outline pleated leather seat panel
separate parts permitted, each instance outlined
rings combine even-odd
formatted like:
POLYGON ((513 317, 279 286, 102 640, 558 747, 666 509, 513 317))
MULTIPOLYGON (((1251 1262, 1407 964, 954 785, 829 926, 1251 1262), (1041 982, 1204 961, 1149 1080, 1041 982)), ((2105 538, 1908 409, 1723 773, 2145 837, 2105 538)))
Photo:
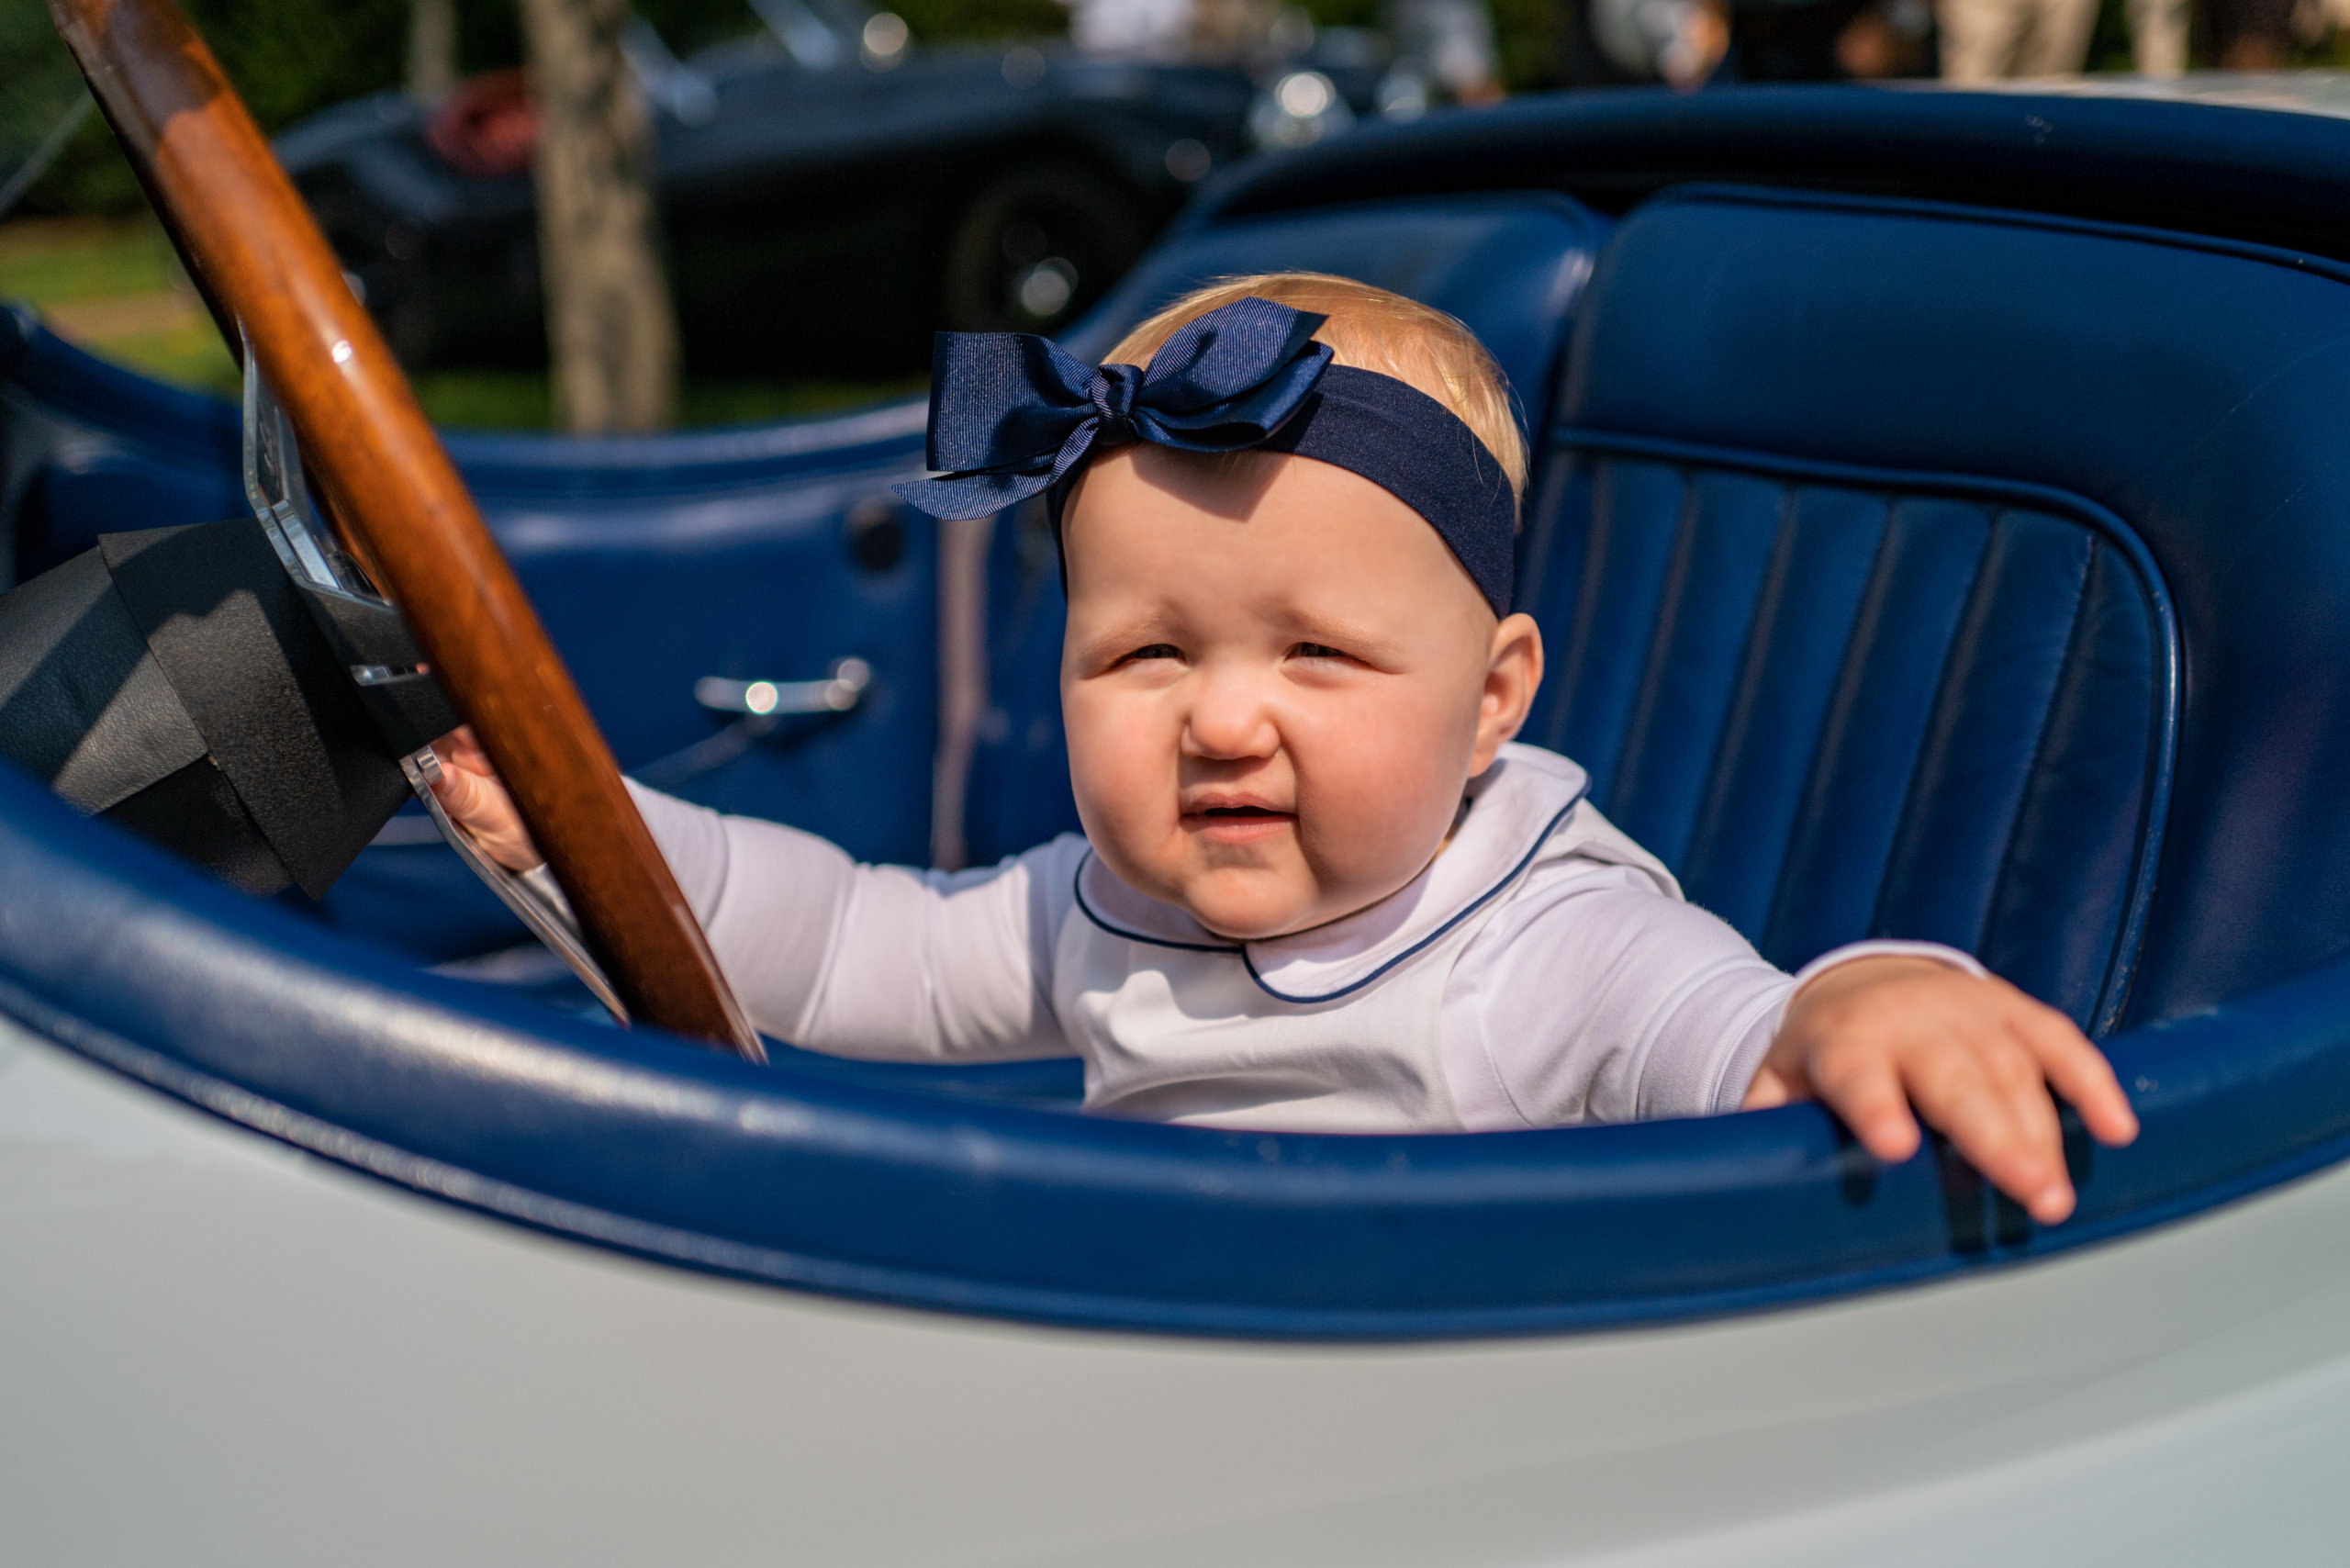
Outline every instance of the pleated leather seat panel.
POLYGON ((1686 890, 1789 969, 1841 943, 1873 935, 1928 938, 1960 946, 2089 1026, 2109 1026, 2124 991, 2153 865, 2176 723, 2175 639, 2164 589, 2142 546, 2110 513, 2053 491, 1937 476, 1869 472, 1569 430, 1561 435, 1529 519, 1519 603, 1542 623, 1553 662, 1528 735, 1583 763, 1603 810, 1673 868, 1686 890))
POLYGON ((1544 712, 1572 750, 1594 748, 1614 803, 1780 960, 1868 928, 1964 937, 1998 969, 2078 1010, 2126 896, 2105 985, 2130 970, 2121 1026, 2187 1018, 2350 953, 2350 263, 2205 235, 1975 207, 1785 190, 1684 186, 1642 203, 1613 230, 1581 305, 1552 420, 1579 456, 1528 511, 1559 683, 1544 712), (1762 663, 1728 690, 1658 661, 1656 638, 1698 661, 1727 632, 1690 622, 1701 594, 1721 592, 1762 663), (2145 774, 2131 758, 2156 734, 2175 733, 2176 762, 2139 809, 2160 824, 2160 864, 2120 781, 2145 774), (1785 520, 1760 569, 1757 540, 1724 538, 1762 478, 1785 489, 1785 520), (1707 757, 1675 763, 1657 740, 1674 704, 1692 705, 1707 757), (2175 643, 2145 627, 2143 588, 2159 581, 2175 605, 2175 643), (1920 678, 1908 665, 1942 647, 1929 703, 1905 708, 1920 678), (1589 610, 1620 631, 1578 622, 1572 578, 1596 572, 1589 610), (1993 519, 1940 527, 1925 503, 1961 502, 1993 519), (1964 599, 1931 586, 1941 572, 1967 584, 1964 599), (1674 485, 1692 498, 1685 543, 1674 485))

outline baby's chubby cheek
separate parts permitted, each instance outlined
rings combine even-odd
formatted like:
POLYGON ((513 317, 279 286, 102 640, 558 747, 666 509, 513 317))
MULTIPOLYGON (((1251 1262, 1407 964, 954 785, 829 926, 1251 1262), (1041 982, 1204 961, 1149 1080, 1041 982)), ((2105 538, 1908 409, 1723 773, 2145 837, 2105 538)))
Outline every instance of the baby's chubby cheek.
POLYGON ((1164 874, 1178 841, 1178 734, 1147 704, 1112 695, 1090 694, 1065 701, 1064 715, 1073 790, 1086 833, 1099 853, 1129 882, 1128 865, 1143 875, 1164 874))
POLYGON ((1169 723, 1146 701, 1078 699, 1068 709, 1072 778, 1087 834, 1108 868, 1138 891, 1183 909, 1214 932, 1238 939, 1260 939, 1302 930, 1341 917, 1389 895, 1418 875, 1439 846, 1459 804, 1474 726, 1436 694, 1390 690, 1377 701, 1291 701, 1281 717, 1281 745, 1269 755, 1234 767, 1185 756, 1180 723, 1169 723), (1184 814, 1184 799, 1206 776, 1214 784, 1245 789, 1292 813, 1291 822, 1248 831, 1241 843, 1226 842, 1184 814))

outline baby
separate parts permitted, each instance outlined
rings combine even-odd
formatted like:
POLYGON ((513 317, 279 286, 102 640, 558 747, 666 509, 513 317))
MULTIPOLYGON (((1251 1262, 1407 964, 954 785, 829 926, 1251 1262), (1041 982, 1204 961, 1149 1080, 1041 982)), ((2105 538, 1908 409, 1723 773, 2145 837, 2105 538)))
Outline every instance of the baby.
MULTIPOLYGON (((829 1053, 906 1061, 1080 1056, 1090 1112, 1213 1126, 1346 1132, 1499 1130, 1731 1111, 1818 1096, 1883 1160, 1906 1159, 1920 1143, 1911 1106, 2043 1224, 2073 1210, 2052 1084, 2109 1145, 2132 1138, 2137 1124, 2106 1060, 2069 1021, 1950 949, 1912 942, 1859 942, 1783 975, 1724 923, 1684 901, 1673 875, 1585 800, 1585 775, 1567 757, 1514 742, 1543 675, 1540 630, 1509 605, 1512 544, 1527 454, 1493 362, 1457 321, 1398 297, 1333 276, 1275 274, 1203 288, 1139 327, 1097 372, 1035 337, 942 337, 934 392, 930 464, 948 476, 900 488, 938 516, 982 516, 1039 493, 1053 509, 1069 610, 1060 678, 1072 781, 1083 829, 987 869, 957 874, 857 865, 820 838, 634 790, 639 805, 754 1021, 778 1037, 829 1053)), ((463 733, 443 745, 442 802, 495 858, 523 870, 540 859, 479 748, 463 733)))

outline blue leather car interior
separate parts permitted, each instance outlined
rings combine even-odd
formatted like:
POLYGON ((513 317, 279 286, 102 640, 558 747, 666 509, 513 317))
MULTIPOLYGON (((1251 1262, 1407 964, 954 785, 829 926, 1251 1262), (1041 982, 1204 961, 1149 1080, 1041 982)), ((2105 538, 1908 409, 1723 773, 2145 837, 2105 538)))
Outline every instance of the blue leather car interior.
MULTIPOLYGON (((1109 1122, 1038 1107, 1069 1088, 1063 1066, 962 1074, 778 1056, 767 1070, 564 1015, 232 892, 6 774, 0 797, 0 1009, 79 1052, 207 1109, 411 1190, 599 1246, 751 1279, 957 1311, 1185 1332, 1385 1338, 1538 1331, 1722 1313, 1921 1280, 2124 1236, 2350 1157, 2350 123, 2316 117, 2060 97, 1765 90, 1567 96, 1348 137, 1243 172, 1210 193, 1078 342, 1091 348, 1203 274, 1319 265, 1405 286, 1468 320, 1546 392, 1518 581, 1551 661, 1531 734, 1589 766, 1601 804, 1781 964, 1874 932, 1954 941, 2101 1033, 2145 1129, 2123 1150, 2069 1144, 2082 1204, 2065 1226, 2042 1231, 1942 1149, 1881 1169, 1815 1105, 1702 1120, 1455 1137, 1268 1136, 1109 1122)), ((789 817, 872 856, 922 857, 935 722, 934 535, 912 527, 888 565, 857 544, 883 481, 918 463, 919 415, 906 406, 833 420, 612 443, 458 437, 451 444, 628 766, 716 733, 689 700, 696 675, 809 675, 843 653, 870 658, 891 698, 702 777, 703 799, 789 817)), ((97 366, 18 319, 0 343, 16 548, 28 569, 95 532, 236 511, 235 430, 222 409, 97 366)), ((1054 687, 1060 615, 1050 534, 1019 515, 997 519, 989 561, 990 686, 965 825, 974 858, 1017 850, 1070 821, 1054 687)), ((462 942, 398 924, 436 899, 378 883, 343 923, 420 954, 462 942)))
MULTIPOLYGON (((922 862, 928 856, 930 756, 936 730, 934 534, 886 489, 920 460, 921 409, 903 406, 786 426, 601 441, 452 432, 447 443, 625 769, 668 768, 662 786, 719 809, 786 816, 873 859, 922 862), (694 771, 691 750, 720 738, 728 721, 694 701, 698 678, 814 679, 852 655, 868 663, 876 678, 856 711, 787 723, 749 746, 719 748, 723 765, 694 771)), ((25 312, 0 315, 0 375, 11 436, 4 505, 19 577, 86 550, 100 532, 244 516, 236 409, 219 400, 166 388, 95 360, 48 334, 25 312)), ((433 961, 523 942, 522 929, 414 814, 343 876, 319 912, 330 922, 433 961)))

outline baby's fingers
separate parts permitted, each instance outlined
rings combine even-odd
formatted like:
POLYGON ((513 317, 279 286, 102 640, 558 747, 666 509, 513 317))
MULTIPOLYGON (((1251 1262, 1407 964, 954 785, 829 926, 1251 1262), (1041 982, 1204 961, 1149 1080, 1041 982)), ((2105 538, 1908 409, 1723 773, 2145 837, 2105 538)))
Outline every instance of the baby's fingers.
POLYGON ((2076 1200, 2063 1160, 2060 1126, 2035 1058, 2013 1039, 1992 1037, 1973 1042, 1974 1049, 1931 1057, 1914 1072, 1908 1087, 1921 1114, 1949 1138, 1960 1155, 2042 1223, 2054 1224, 2071 1214, 2076 1200))
POLYGON ((433 743, 432 748, 445 768, 478 774, 492 774, 494 770, 486 752, 470 726, 461 726, 433 743))
POLYGON ((1831 1057, 1814 1069, 1812 1087, 1821 1101, 1830 1106, 1876 1159, 1895 1164, 1916 1154, 1922 1138, 1898 1076, 1888 1058, 1878 1053, 1849 1053, 1841 1059, 1831 1057))
POLYGON ((2107 1146, 2121 1146, 2133 1140, 2139 1129, 2137 1119, 2108 1059, 2067 1019, 2051 1010, 2036 1009, 2015 1022, 2015 1031, 2032 1050, 2049 1084, 2078 1111, 2091 1135, 2107 1146))
POLYGON ((511 812, 499 787, 486 775, 460 766, 446 767, 432 788, 447 815, 477 834, 502 826, 511 812))

